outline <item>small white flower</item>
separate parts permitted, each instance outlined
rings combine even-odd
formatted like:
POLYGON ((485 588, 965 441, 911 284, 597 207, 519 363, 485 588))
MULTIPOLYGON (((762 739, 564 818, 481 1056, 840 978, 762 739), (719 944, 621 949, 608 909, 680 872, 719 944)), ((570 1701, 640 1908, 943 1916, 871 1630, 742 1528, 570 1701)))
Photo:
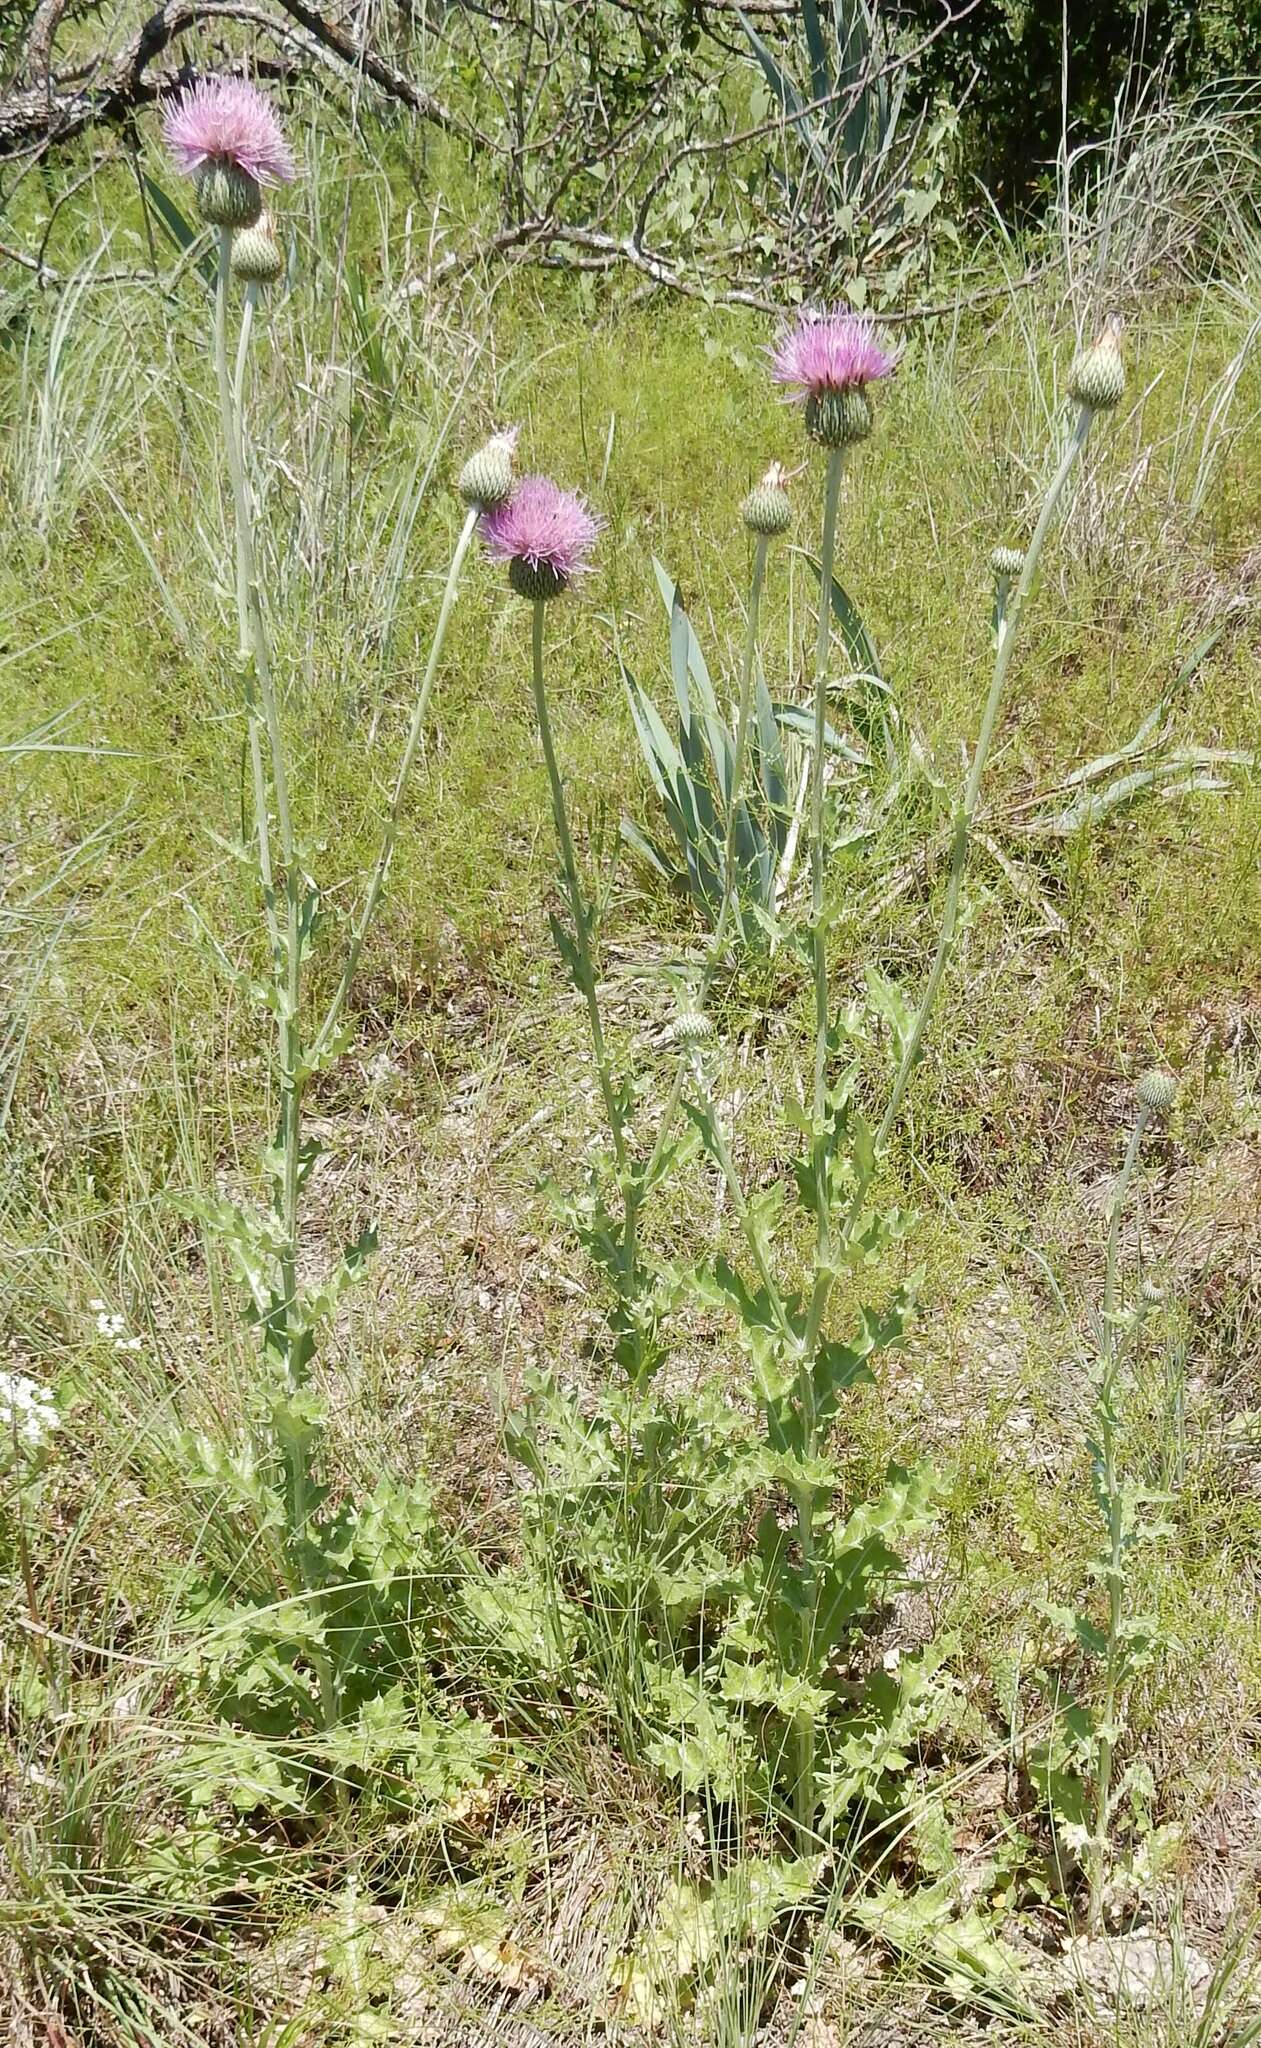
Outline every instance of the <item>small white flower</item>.
POLYGON ((10 1439, 15 1434, 31 1448, 38 1447, 45 1437, 59 1426, 60 1419, 53 1403, 51 1391, 23 1375, 0 1372, 0 1433, 10 1439))

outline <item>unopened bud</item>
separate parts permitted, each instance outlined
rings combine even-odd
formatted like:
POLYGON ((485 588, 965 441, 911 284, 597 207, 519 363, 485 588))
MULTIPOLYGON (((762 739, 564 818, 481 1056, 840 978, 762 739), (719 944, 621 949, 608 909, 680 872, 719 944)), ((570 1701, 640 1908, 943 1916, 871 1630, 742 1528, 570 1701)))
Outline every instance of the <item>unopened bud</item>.
POLYGON ((693 1009, 681 1012, 675 1020, 672 1029, 672 1036, 675 1042, 690 1046, 701 1044, 713 1035, 714 1027, 711 1018, 702 1011, 693 1009))
POLYGON ((1014 548, 1001 546, 994 549, 991 556, 991 567, 996 580, 1009 582, 1018 578, 1023 568, 1025 557, 1021 550, 1014 548))
POLYGON ((233 238, 231 257, 232 272, 242 282, 262 285, 275 282, 283 275, 284 258, 271 217, 265 210, 253 225, 239 231, 233 238))
POLYGON ((458 479, 458 492, 468 507, 482 511, 502 505, 511 497, 514 484, 513 458, 519 429, 513 428, 495 435, 470 457, 461 470, 458 479))
POLYGON ((1166 1113, 1173 1106, 1177 1093, 1177 1083, 1173 1076, 1159 1070, 1151 1070, 1143 1076, 1137 1084, 1136 1093, 1137 1100, 1141 1107, 1154 1114, 1166 1113))
POLYGON ((1072 365, 1068 385, 1070 396, 1079 404, 1093 411, 1111 409, 1118 404, 1126 389, 1127 373, 1120 347, 1122 323, 1118 315, 1111 314, 1093 345, 1079 352, 1072 365))
POLYGON ((776 462, 771 464, 761 481, 748 493, 741 506, 742 518, 749 531, 760 537, 775 537, 786 531, 791 524, 792 508, 786 488, 786 471, 776 462))

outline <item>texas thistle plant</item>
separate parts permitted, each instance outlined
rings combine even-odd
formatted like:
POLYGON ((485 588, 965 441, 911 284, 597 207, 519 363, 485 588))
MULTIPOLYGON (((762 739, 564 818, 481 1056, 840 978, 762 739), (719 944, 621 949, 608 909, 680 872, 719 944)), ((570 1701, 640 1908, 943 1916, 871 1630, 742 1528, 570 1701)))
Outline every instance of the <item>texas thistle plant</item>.
POLYGON ((598 1167, 586 1195, 569 1204, 569 1217, 584 1245, 612 1282, 615 1300, 612 1318, 615 1357, 633 1384, 641 1384, 655 1364, 648 1277, 638 1257, 638 1218, 642 1199, 665 1163, 633 1157, 630 1135, 631 1096, 628 1084, 616 1075, 606 1039, 598 992, 598 934, 595 907, 584 893, 552 727, 544 665, 546 608, 590 573, 592 551, 602 525, 581 496, 543 476, 525 476, 508 497, 482 513, 481 528, 487 555, 506 566, 510 588, 532 606, 532 685, 536 722, 548 777, 554 826, 569 917, 568 926, 553 914, 550 921, 556 946, 584 1003, 611 1148, 611 1177, 616 1191, 611 1208, 598 1167))
MULTIPOLYGON (((371 1225, 315 1287, 300 1281, 302 1200, 319 1147, 304 1136, 304 1096, 311 1078, 336 1061, 349 1039, 342 1018, 365 937, 388 876, 408 781, 418 747, 464 562, 483 509, 501 495, 511 477, 513 436, 499 436, 468 465, 490 481, 463 491, 466 507, 363 905, 349 932, 340 978, 321 1016, 310 1018, 303 974, 323 907, 297 827, 278 682, 273 669, 245 461, 248 356, 261 289, 284 271, 275 224, 262 208, 262 187, 293 181, 297 169, 273 109, 261 93, 242 81, 211 78, 178 97, 167 111, 164 134, 177 167, 193 179, 202 216, 218 230, 219 260, 213 331, 223 444, 233 504, 239 675, 247 723, 254 816, 254 849, 266 936, 267 972, 248 982, 275 1023, 280 1125, 263 1161, 271 1186, 270 1212, 218 1198, 193 1205, 208 1229, 221 1240, 247 1292, 250 1315, 262 1331, 270 1465, 249 1453, 226 1458, 202 1440, 184 1439, 191 1477, 282 1534, 279 1589, 264 1584, 252 1611, 219 1610, 213 1659, 224 1700, 285 1733, 298 1731, 307 1715, 306 1671, 316 1674, 319 1721, 327 1735, 360 1702, 364 1676, 355 1661, 364 1643, 387 1641, 398 1604, 383 1559, 427 1542, 430 1525, 424 1493, 382 1484, 368 1501, 325 1512, 326 1485, 317 1472, 327 1413, 310 1377, 317 1346, 342 1294, 377 1241, 371 1225), (230 354, 228 329, 233 277, 246 287, 234 362, 230 354), (230 1643, 238 1644, 245 1677, 231 1675, 230 1643), (267 1672, 266 1701, 240 1694, 245 1681, 256 1691, 267 1672)), ((379 1656, 367 1689, 381 1691, 391 1680, 379 1656)), ((228 1564, 224 1584, 238 1597, 242 1580, 228 1564)), ((409 1580, 401 1588, 402 1612, 412 1612, 409 1580)))
MULTIPOLYGON (((844 1471, 829 1446, 849 1388, 870 1377, 873 1357, 903 1334, 914 1285, 885 1290, 881 1307, 862 1306, 848 1340, 833 1335, 828 1316, 836 1281, 879 1266, 905 1231, 907 1219, 870 1199, 954 945, 969 841, 1020 618, 1055 511, 1098 405, 1082 404, 1025 553, 996 565, 1005 585, 994 668, 956 821, 936 951, 917 1007, 873 971, 867 976, 870 1005, 891 1029, 897 1057, 879 1121, 870 1121, 857 1091, 865 1029, 862 1005, 831 1013, 823 800, 827 698, 836 605, 833 570, 844 459, 874 425, 870 390, 895 367, 866 321, 842 314, 803 317, 777 344, 773 370, 803 404, 808 437, 826 450, 810 777, 812 916, 806 946, 816 1002, 810 1075, 797 1116, 808 1138, 793 1179, 813 1235, 804 1284, 781 1277, 781 1189, 746 1192, 713 1095, 715 1053, 706 1004, 734 891, 726 857, 713 945, 671 1037, 681 1053, 675 1083, 647 1158, 631 1152, 629 1084, 613 1077, 599 1013, 591 917, 580 888, 542 680, 543 613, 550 594, 570 581, 565 564, 549 561, 542 534, 508 508, 487 524, 515 587, 535 601, 535 695, 574 930, 553 929, 586 1002, 613 1144, 620 1212, 598 1191, 574 1209, 584 1241, 615 1283, 615 1355, 627 1370, 632 1399, 602 1398, 589 1416, 551 1383, 538 1383, 509 1435, 541 1484, 537 1502, 553 1542, 572 1519, 574 1558, 598 1604, 600 1579, 618 1611, 639 1613, 648 1692, 663 1717, 646 1753, 690 1790, 740 1798, 784 1821, 802 1859, 819 1853, 854 1800, 881 1802, 901 1748, 933 1709, 932 1659, 906 1659, 896 1679, 881 1669, 839 1697, 835 1669, 866 1617, 905 1573, 899 1549, 931 1519, 932 1476, 892 1468, 877 1498, 843 1508, 844 1471), (671 1309, 687 1296, 734 1311, 762 1421, 760 1444, 740 1419, 722 1431, 718 1499, 689 1476, 687 1407, 650 1398, 647 1379, 669 1350, 671 1309), (685 1150, 672 1136, 679 1104, 719 1169, 754 1269, 748 1280, 722 1257, 689 1272, 652 1273, 637 1244, 641 1204, 685 1150), (749 1503, 771 1490, 752 1553, 733 1566, 727 1548, 749 1503)), ((762 562, 757 550, 738 736, 728 790, 728 818, 739 819, 747 761, 748 703, 762 562)), ((782 525, 782 507, 752 506, 757 540, 782 525)), ((681 667, 692 663, 686 616, 673 620, 681 667)))
MULTIPOLYGON (((830 1003, 823 829, 824 734, 833 608, 829 602, 842 469, 847 448, 866 437, 873 421, 867 388, 895 366, 863 321, 840 314, 803 317, 777 344, 773 371, 805 404, 807 433, 827 451, 815 674, 815 746, 811 761, 813 913, 809 945, 815 996, 812 1086, 799 1114, 809 1142, 794 1171, 798 1198, 813 1221, 813 1248, 804 1288, 787 1288, 777 1276, 774 1250, 779 1201, 745 1195, 713 1102, 701 1087, 690 1111, 725 1180, 758 1277, 752 1287, 721 1263, 713 1269, 714 1298, 725 1297, 738 1314, 766 1417, 770 1469, 794 1503, 795 1543, 769 1518, 763 1525, 751 1595, 722 1652, 749 1667, 735 1680, 744 1697, 774 1711, 780 1726, 799 1854, 808 1854, 856 1786, 843 1761, 854 1753, 853 1715, 844 1716, 839 1746, 829 1676, 840 1645, 879 1587, 895 1580, 901 1568, 894 1546, 926 1518, 930 1491, 927 1474, 891 1473, 884 1495, 845 1519, 836 1509, 842 1474, 826 1449, 846 1389, 870 1375, 870 1356, 900 1335, 911 1307, 911 1288, 900 1288, 882 1311, 861 1310, 856 1338, 841 1344, 828 1333, 828 1310, 837 1278, 876 1264, 906 1229, 899 1212, 874 1209, 868 1199, 906 1092, 954 944, 970 836, 1021 614, 1055 510, 1098 406, 1083 402, 1022 562, 1001 565, 1010 581, 976 747, 955 821, 950 869, 933 961, 917 1007, 874 972, 867 977, 871 1003, 890 1027, 898 1055, 882 1114, 873 1129, 856 1093, 862 1020, 856 1008, 833 1020, 830 1003)), ((891 1708, 881 1724, 891 1739, 898 1713, 891 1708)))

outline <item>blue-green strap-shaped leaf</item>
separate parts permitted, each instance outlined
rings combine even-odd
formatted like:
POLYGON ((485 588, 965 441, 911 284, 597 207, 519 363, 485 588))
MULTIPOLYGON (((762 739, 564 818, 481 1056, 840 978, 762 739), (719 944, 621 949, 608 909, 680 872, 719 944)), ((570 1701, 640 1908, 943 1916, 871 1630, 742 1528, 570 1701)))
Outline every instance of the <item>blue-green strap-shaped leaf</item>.
POLYGON ((810 62, 812 95, 815 100, 824 100, 833 91, 833 81, 824 34, 819 15, 818 0, 801 0, 802 16, 810 62))
MULTIPOLYGON (((883 680, 883 674, 875 646, 852 599, 833 574, 831 581, 831 602, 833 614, 845 645, 856 668, 883 680)), ((820 561, 811 555, 807 560, 817 581, 821 582, 822 573, 820 561)))
POLYGON ((772 92, 778 100, 794 130, 800 136, 820 171, 825 167, 825 155, 810 116, 806 114, 796 87, 777 61, 742 9, 737 7, 736 12, 751 47, 772 92))
MULTIPOLYGON (((145 172, 142 176, 143 186, 157 213, 164 230, 175 247, 183 254, 192 248, 199 238, 199 231, 191 225, 179 207, 156 181, 145 172)), ((215 259, 207 252, 199 257, 193 267, 207 287, 213 289, 216 283, 217 269, 215 259)))

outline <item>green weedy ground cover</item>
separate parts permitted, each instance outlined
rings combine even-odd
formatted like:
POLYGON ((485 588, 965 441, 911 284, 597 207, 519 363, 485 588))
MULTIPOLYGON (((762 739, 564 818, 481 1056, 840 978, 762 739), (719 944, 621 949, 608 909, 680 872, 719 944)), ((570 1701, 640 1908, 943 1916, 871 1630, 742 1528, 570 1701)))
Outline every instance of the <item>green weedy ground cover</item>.
MULTIPOLYGON (((546 934, 554 871, 548 792, 531 723, 525 623, 485 566, 466 576, 385 902, 352 993, 352 1054, 313 1086, 312 1260, 379 1219, 381 1249, 325 1349, 334 1495, 427 1474, 437 1528, 417 1598, 417 1681, 435 1716, 466 1706, 489 1746, 430 1743, 404 1800, 388 1710, 362 1735, 365 1791, 347 1811, 295 1803, 269 1734, 234 1752, 187 1691, 192 1582, 274 1539, 212 1489, 188 1490, 171 1443, 184 1430, 226 1456, 257 1368, 229 1278, 182 1207, 191 1190, 243 1193, 273 1121, 260 1019, 209 943, 258 972, 251 879, 232 852, 248 799, 232 649, 229 534, 200 287, 187 279, 168 302, 144 292, 31 301, 4 364, 3 726, 11 999, 3 1078, 6 1367, 55 1387, 64 1421, 22 1496, 6 1480, 3 1968, 25 2037, 55 1998, 87 2040, 418 2039, 419 2015, 504 1999, 566 2039, 602 2004, 689 2040, 858 2040, 874 2008, 943 2040, 989 2009, 1015 2039, 1193 2039, 1174 1986, 1146 2016, 1051 2018, 1045 1976, 1014 1993, 988 1942, 1037 1943, 1064 1880, 1035 1756, 1079 1671, 1049 1610, 1079 1604, 1099 1539, 1088 1514, 1086 1329, 1134 1079, 1155 1064, 1183 1077, 1178 1106, 1139 1174, 1126 1248, 1160 1286, 1132 1387, 1127 1455, 1169 1527, 1135 1556, 1136 1603, 1157 1615, 1159 1652, 1133 1692, 1130 1849, 1170 1848, 1166 1874, 1135 1870, 1125 1912, 1182 1893, 1186 1940, 1216 1959, 1251 1902, 1246 1856, 1261 1655, 1256 1599, 1257 961, 1261 954, 1261 797, 1255 771, 1224 765, 1221 789, 1142 799, 1056 839, 1021 837, 1022 805, 1129 741, 1207 635, 1221 634, 1169 707, 1170 743, 1244 752, 1258 744, 1256 370, 1246 367, 1208 476, 1199 465, 1212 394, 1247 324, 1223 299, 1135 307, 1128 401, 1097 433, 1024 626, 967 883, 969 913, 885 1178, 918 1215, 904 1264, 925 1267, 912 1339, 847 1410, 843 1448, 856 1499, 926 1452, 940 1475, 939 1517, 877 1639, 890 1664, 935 1641, 949 1705, 906 1770, 908 1827, 879 1874, 909 1903, 837 1908, 778 1977, 775 1923, 738 1891, 703 1892, 730 1845, 635 1748, 634 1672, 565 1694, 564 1643, 522 1684, 514 1639, 494 1636, 495 1568, 517 1569, 517 1488, 499 1426, 532 1363, 593 1386, 591 1281, 537 1187, 574 1178, 598 1118, 582 1015, 546 934)), ((549 688, 582 854, 603 879, 607 1017, 618 1060, 665 1098, 671 968, 697 956, 697 927, 619 848, 619 817, 651 809, 614 650, 663 698, 667 647, 651 556, 669 568, 734 695, 748 559, 737 506, 771 458, 797 460, 797 426, 769 393, 756 321, 692 308, 622 306, 522 281, 457 310, 375 296, 380 348, 368 352, 324 269, 268 310, 251 415, 269 611, 301 818, 335 912, 358 905, 461 511, 450 480, 487 428, 520 419, 524 460, 584 488, 608 519, 596 577, 551 629, 549 688)), ((829 872, 833 993, 859 992, 869 964, 916 994, 932 954, 962 742, 972 743, 989 671, 990 548, 1021 539, 1045 483, 1048 396, 1072 349, 1057 307, 1019 301, 908 337, 908 355, 845 487, 838 570, 877 644, 913 753, 887 814, 829 872)), ((784 951, 748 962, 715 991, 720 1097, 748 1184, 772 1184, 788 1165, 782 1106, 810 1037, 810 975, 784 951)), ((808 704, 817 472, 798 483, 797 549, 771 555, 763 654, 773 691, 808 704)), ((663 1252, 736 1242, 716 1178, 698 1163, 648 1219, 663 1252)), ((669 1383, 740 1388, 743 1369, 719 1319, 693 1315, 669 1383)), ((316 942, 315 995, 332 993, 337 955, 316 942)))

